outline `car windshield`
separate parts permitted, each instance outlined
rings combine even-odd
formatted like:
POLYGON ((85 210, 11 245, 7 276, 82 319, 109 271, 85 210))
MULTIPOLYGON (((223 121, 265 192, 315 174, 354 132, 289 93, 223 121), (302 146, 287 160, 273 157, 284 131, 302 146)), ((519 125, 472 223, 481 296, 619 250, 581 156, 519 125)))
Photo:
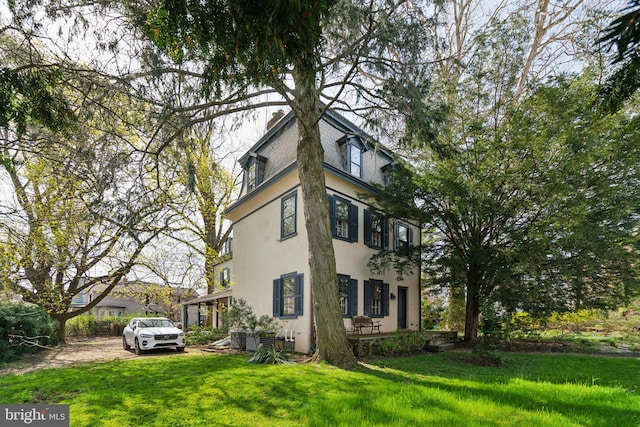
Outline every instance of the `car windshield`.
POLYGON ((146 319, 139 321, 138 325, 140 328, 155 327, 174 327, 173 323, 167 319, 146 319))

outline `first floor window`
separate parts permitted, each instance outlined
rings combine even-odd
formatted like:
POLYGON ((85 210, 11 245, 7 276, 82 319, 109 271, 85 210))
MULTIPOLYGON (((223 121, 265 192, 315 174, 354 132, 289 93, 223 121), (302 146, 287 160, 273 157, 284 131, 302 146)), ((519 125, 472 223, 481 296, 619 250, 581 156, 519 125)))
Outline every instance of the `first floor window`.
POLYGON ((389 285, 379 280, 370 280, 364 282, 364 314, 371 317, 383 317, 389 315, 389 285))
POLYGON ((303 314, 303 274, 291 273, 283 276, 273 281, 273 317, 294 318, 303 314))
POLYGON ((352 279, 346 275, 338 275, 339 297, 340 306, 343 317, 351 317, 357 315, 357 279, 352 279))

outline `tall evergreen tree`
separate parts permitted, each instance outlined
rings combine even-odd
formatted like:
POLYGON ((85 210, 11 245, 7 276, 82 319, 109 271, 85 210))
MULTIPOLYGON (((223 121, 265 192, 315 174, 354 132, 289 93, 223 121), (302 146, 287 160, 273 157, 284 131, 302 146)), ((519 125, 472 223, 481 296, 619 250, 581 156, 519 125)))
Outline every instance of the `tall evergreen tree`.
POLYGON ((277 95, 295 114, 299 131, 297 154, 309 247, 310 277, 317 334, 316 360, 328 360, 337 365, 350 365, 356 362, 346 336, 339 308, 337 278, 329 219, 323 166, 324 152, 320 141, 319 122, 326 109, 332 107, 349 108, 349 99, 384 100, 379 87, 401 79, 397 74, 391 79, 390 73, 418 74, 416 58, 408 58, 405 47, 418 51, 423 42, 421 9, 411 2, 384 0, 365 3, 342 0, 308 1, 237 2, 233 1, 209 2, 169 1, 142 5, 134 2, 126 3, 132 16, 137 17, 136 25, 168 55, 181 64, 194 64, 202 70, 204 94, 208 101, 219 99, 230 93, 239 93, 238 99, 247 101, 254 88, 266 88, 277 95))

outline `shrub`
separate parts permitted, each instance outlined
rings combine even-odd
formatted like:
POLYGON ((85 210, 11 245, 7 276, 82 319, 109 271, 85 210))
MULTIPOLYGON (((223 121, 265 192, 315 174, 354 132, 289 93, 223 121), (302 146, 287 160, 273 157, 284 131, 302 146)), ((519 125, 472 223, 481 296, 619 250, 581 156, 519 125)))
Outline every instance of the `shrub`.
POLYGON ((67 336, 91 336, 95 335, 96 327, 96 321, 95 317, 91 314, 82 314, 84 315, 77 316, 70 319, 66 322, 66 332, 67 336))
POLYGON ((281 351, 279 351, 274 348, 265 348, 261 343, 256 350, 250 358, 249 357, 248 363, 261 364, 287 364, 291 362, 285 354, 281 351))
POLYGON ((67 336, 117 336, 121 335, 124 328, 133 317, 141 317, 133 315, 128 316, 107 317, 97 320, 93 314, 84 314, 70 319, 66 323, 66 330, 67 336))
POLYGON ((429 340, 425 335, 419 332, 398 332, 393 336, 388 336, 376 341, 372 346, 371 353, 386 356, 384 357, 403 355, 409 355, 414 353, 423 351, 429 340))
POLYGON ((190 329, 186 336, 187 345, 204 344, 210 343, 217 340, 222 338, 226 335, 219 330, 213 330, 209 328, 204 328, 199 326, 193 325, 190 329))
POLYGON ((2 304, 0 307, 0 361, 4 362, 15 359, 22 354, 35 352, 39 348, 57 344, 57 334, 56 336, 57 325, 42 308, 33 305, 21 304, 2 304))
POLYGON ((598 324, 604 314, 602 310, 594 309, 584 309, 573 312, 555 313, 550 316, 549 325, 552 327, 563 330, 568 330, 572 332, 578 332, 586 330, 598 324))

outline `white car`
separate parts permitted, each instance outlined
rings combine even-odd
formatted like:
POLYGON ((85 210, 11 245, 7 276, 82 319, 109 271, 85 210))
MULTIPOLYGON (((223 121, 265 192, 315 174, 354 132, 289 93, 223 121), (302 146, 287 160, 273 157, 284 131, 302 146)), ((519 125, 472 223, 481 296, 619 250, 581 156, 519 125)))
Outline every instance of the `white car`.
POLYGON ((136 354, 140 354, 147 350, 162 348, 173 347, 178 351, 184 351, 186 344, 185 333, 167 318, 157 317, 152 318, 133 318, 124 328, 122 337, 123 341, 123 349, 128 350, 133 347, 136 354))

